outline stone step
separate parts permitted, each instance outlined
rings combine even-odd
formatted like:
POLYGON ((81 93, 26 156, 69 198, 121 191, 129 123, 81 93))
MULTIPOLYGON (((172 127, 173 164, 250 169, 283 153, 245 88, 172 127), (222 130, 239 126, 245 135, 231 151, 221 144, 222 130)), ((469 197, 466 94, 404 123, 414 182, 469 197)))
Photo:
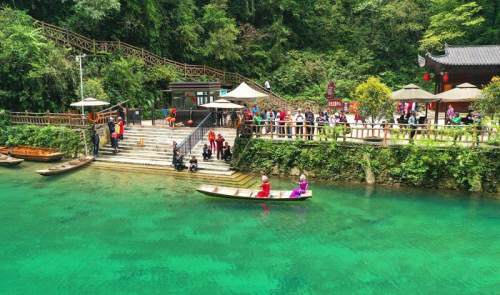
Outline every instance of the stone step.
MULTIPOLYGON (((111 157, 107 157, 103 156, 97 158, 96 161, 98 162, 121 163, 141 165, 148 166, 155 166, 162 167, 166 169, 173 169, 170 164, 172 163, 168 161, 156 161, 140 159, 129 158, 111 157)), ((209 167, 199 164, 199 173, 204 173, 218 175, 231 175, 235 173, 235 171, 228 170, 224 168, 213 167, 209 167)))
MULTIPOLYGON (((111 154, 105 153, 107 154, 101 154, 98 159, 108 160, 117 159, 126 160, 128 159, 132 161, 138 161, 142 160, 156 163, 159 165, 171 165, 172 161, 172 157, 163 157, 155 155, 146 156, 142 155, 126 154, 111 154)), ((198 163, 199 167, 205 167, 217 170, 230 170, 230 165, 224 161, 220 160, 216 160, 204 161, 198 159, 198 163)), ((184 162, 187 166, 190 158, 185 158, 184 162)))
POLYGON ((232 187, 247 188, 254 186, 255 182, 255 176, 243 174, 236 172, 230 175, 214 174, 208 174, 201 171, 195 173, 191 173, 187 171, 176 171, 169 167, 149 166, 132 164, 120 163, 97 162, 93 162, 92 169, 125 171, 134 173, 148 173, 158 175, 169 175, 186 179, 188 179, 193 182, 193 189, 202 184, 208 183, 212 184, 232 187))

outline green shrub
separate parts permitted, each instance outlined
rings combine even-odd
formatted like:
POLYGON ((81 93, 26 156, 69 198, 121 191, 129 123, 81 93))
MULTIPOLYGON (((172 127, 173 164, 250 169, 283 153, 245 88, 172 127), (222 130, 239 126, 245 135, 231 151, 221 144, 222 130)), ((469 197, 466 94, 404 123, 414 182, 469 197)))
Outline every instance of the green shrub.
MULTIPOLYGON (((15 146, 24 146, 22 145, 37 147, 56 148, 67 155, 65 156, 73 156, 83 151, 84 145, 81 139, 80 133, 67 127, 51 126, 40 127, 32 125, 19 125, 17 126, 9 126, 6 128, 2 128, 2 132, 0 134, 0 145, 15 146)), ((90 139, 88 135, 86 139, 90 139)))

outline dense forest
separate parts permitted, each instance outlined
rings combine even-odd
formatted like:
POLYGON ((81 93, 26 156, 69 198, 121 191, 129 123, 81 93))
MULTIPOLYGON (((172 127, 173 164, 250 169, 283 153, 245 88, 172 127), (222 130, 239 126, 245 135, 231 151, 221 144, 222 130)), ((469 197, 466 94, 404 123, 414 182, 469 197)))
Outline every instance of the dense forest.
MULTIPOLYGON (((416 64, 417 53, 440 52, 446 44, 500 44, 500 2, 494 0, 258 0, 38 0, 6 0, 0 2, 3 7, 0 17, 0 90, 0 106, 8 108, 56 109, 60 103, 78 97, 78 73, 76 64, 70 54, 44 39, 36 30, 30 30, 29 15, 37 19, 61 26, 98 40, 120 40, 180 62, 203 64, 240 73, 261 82, 269 80, 275 90, 283 96, 298 99, 323 99, 327 81, 336 80, 338 97, 350 98, 356 85, 370 76, 377 76, 392 89, 413 82, 429 88, 421 79, 422 71, 416 64)), ((177 78, 170 68, 162 67, 150 70, 139 60, 114 56, 90 57, 85 60, 86 92, 113 101, 128 97, 145 102, 156 95, 162 84, 177 78)))

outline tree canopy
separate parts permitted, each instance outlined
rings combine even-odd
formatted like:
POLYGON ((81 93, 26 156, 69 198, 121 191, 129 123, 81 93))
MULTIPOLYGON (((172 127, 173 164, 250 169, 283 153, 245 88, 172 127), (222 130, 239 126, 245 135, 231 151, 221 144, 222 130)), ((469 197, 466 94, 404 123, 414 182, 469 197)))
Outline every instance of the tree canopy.
MULTIPOLYGON (((235 71, 261 82, 269 80, 276 91, 285 97, 322 100, 328 80, 335 80, 338 86, 337 95, 343 98, 352 98, 356 85, 375 75, 391 88, 398 88, 409 83, 418 83, 422 73, 416 62, 416 55, 428 51, 439 52, 446 43, 454 45, 500 44, 500 3, 489 0, 308 0, 99 0, 0 0, 1 5, 24 11, 35 18, 61 26, 98 40, 120 40, 180 62, 205 64, 231 71, 235 71)), ((2 11, 1 44, 0 71, 9 77, 1 81, 0 96, 1 101, 24 101, 33 94, 49 97, 55 102, 73 95, 77 78, 72 60, 59 58, 64 52, 45 40, 36 30, 24 29, 15 34, 20 22, 26 25, 27 19, 21 12, 11 20, 2 11), (19 64, 23 57, 17 55, 32 49, 35 54, 24 57, 23 67, 19 64), (58 83, 41 84, 41 75, 58 83), (23 81, 16 90, 9 81, 23 81), (16 74, 12 68, 17 66, 16 74)), ((115 58, 100 58, 108 63, 109 69, 96 65, 97 73, 87 71, 88 75, 100 74, 95 79, 100 79, 109 98, 113 100, 117 94, 136 93, 136 88, 149 88, 137 81, 146 83, 145 73, 133 70, 131 74, 138 76, 123 85, 127 90, 114 89, 121 83, 106 80, 106 72, 115 71, 120 74, 126 65, 139 66, 129 59, 120 61, 115 58)), ((86 63, 98 63, 96 57, 86 63)), ((155 95, 148 90, 144 97, 155 95)), ((42 108, 49 103, 36 104, 42 108)))

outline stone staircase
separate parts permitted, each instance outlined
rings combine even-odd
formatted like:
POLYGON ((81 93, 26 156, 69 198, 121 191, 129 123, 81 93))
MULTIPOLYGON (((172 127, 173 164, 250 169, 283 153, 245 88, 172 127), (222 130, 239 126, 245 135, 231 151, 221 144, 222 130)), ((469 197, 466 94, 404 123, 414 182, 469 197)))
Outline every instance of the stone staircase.
MULTIPOLYGON (((101 162, 127 164, 147 166, 155 166, 173 170, 172 164, 173 150, 173 140, 179 144, 192 133, 193 128, 184 127, 172 129, 165 126, 130 126, 125 129, 124 140, 120 141, 119 146, 119 152, 115 155, 109 143, 100 149, 99 157, 95 160, 101 162), (144 145, 139 147, 139 143, 142 138, 144 141, 144 145)), ((235 173, 228 164, 220 160, 202 161, 202 152, 203 146, 206 141, 200 141, 192 150, 191 154, 185 157, 186 165, 193 154, 197 157, 199 165, 199 173, 222 175, 231 175, 235 173)), ((236 136, 236 130, 228 128, 214 129, 216 133, 222 133, 227 140, 232 147, 236 136)))

